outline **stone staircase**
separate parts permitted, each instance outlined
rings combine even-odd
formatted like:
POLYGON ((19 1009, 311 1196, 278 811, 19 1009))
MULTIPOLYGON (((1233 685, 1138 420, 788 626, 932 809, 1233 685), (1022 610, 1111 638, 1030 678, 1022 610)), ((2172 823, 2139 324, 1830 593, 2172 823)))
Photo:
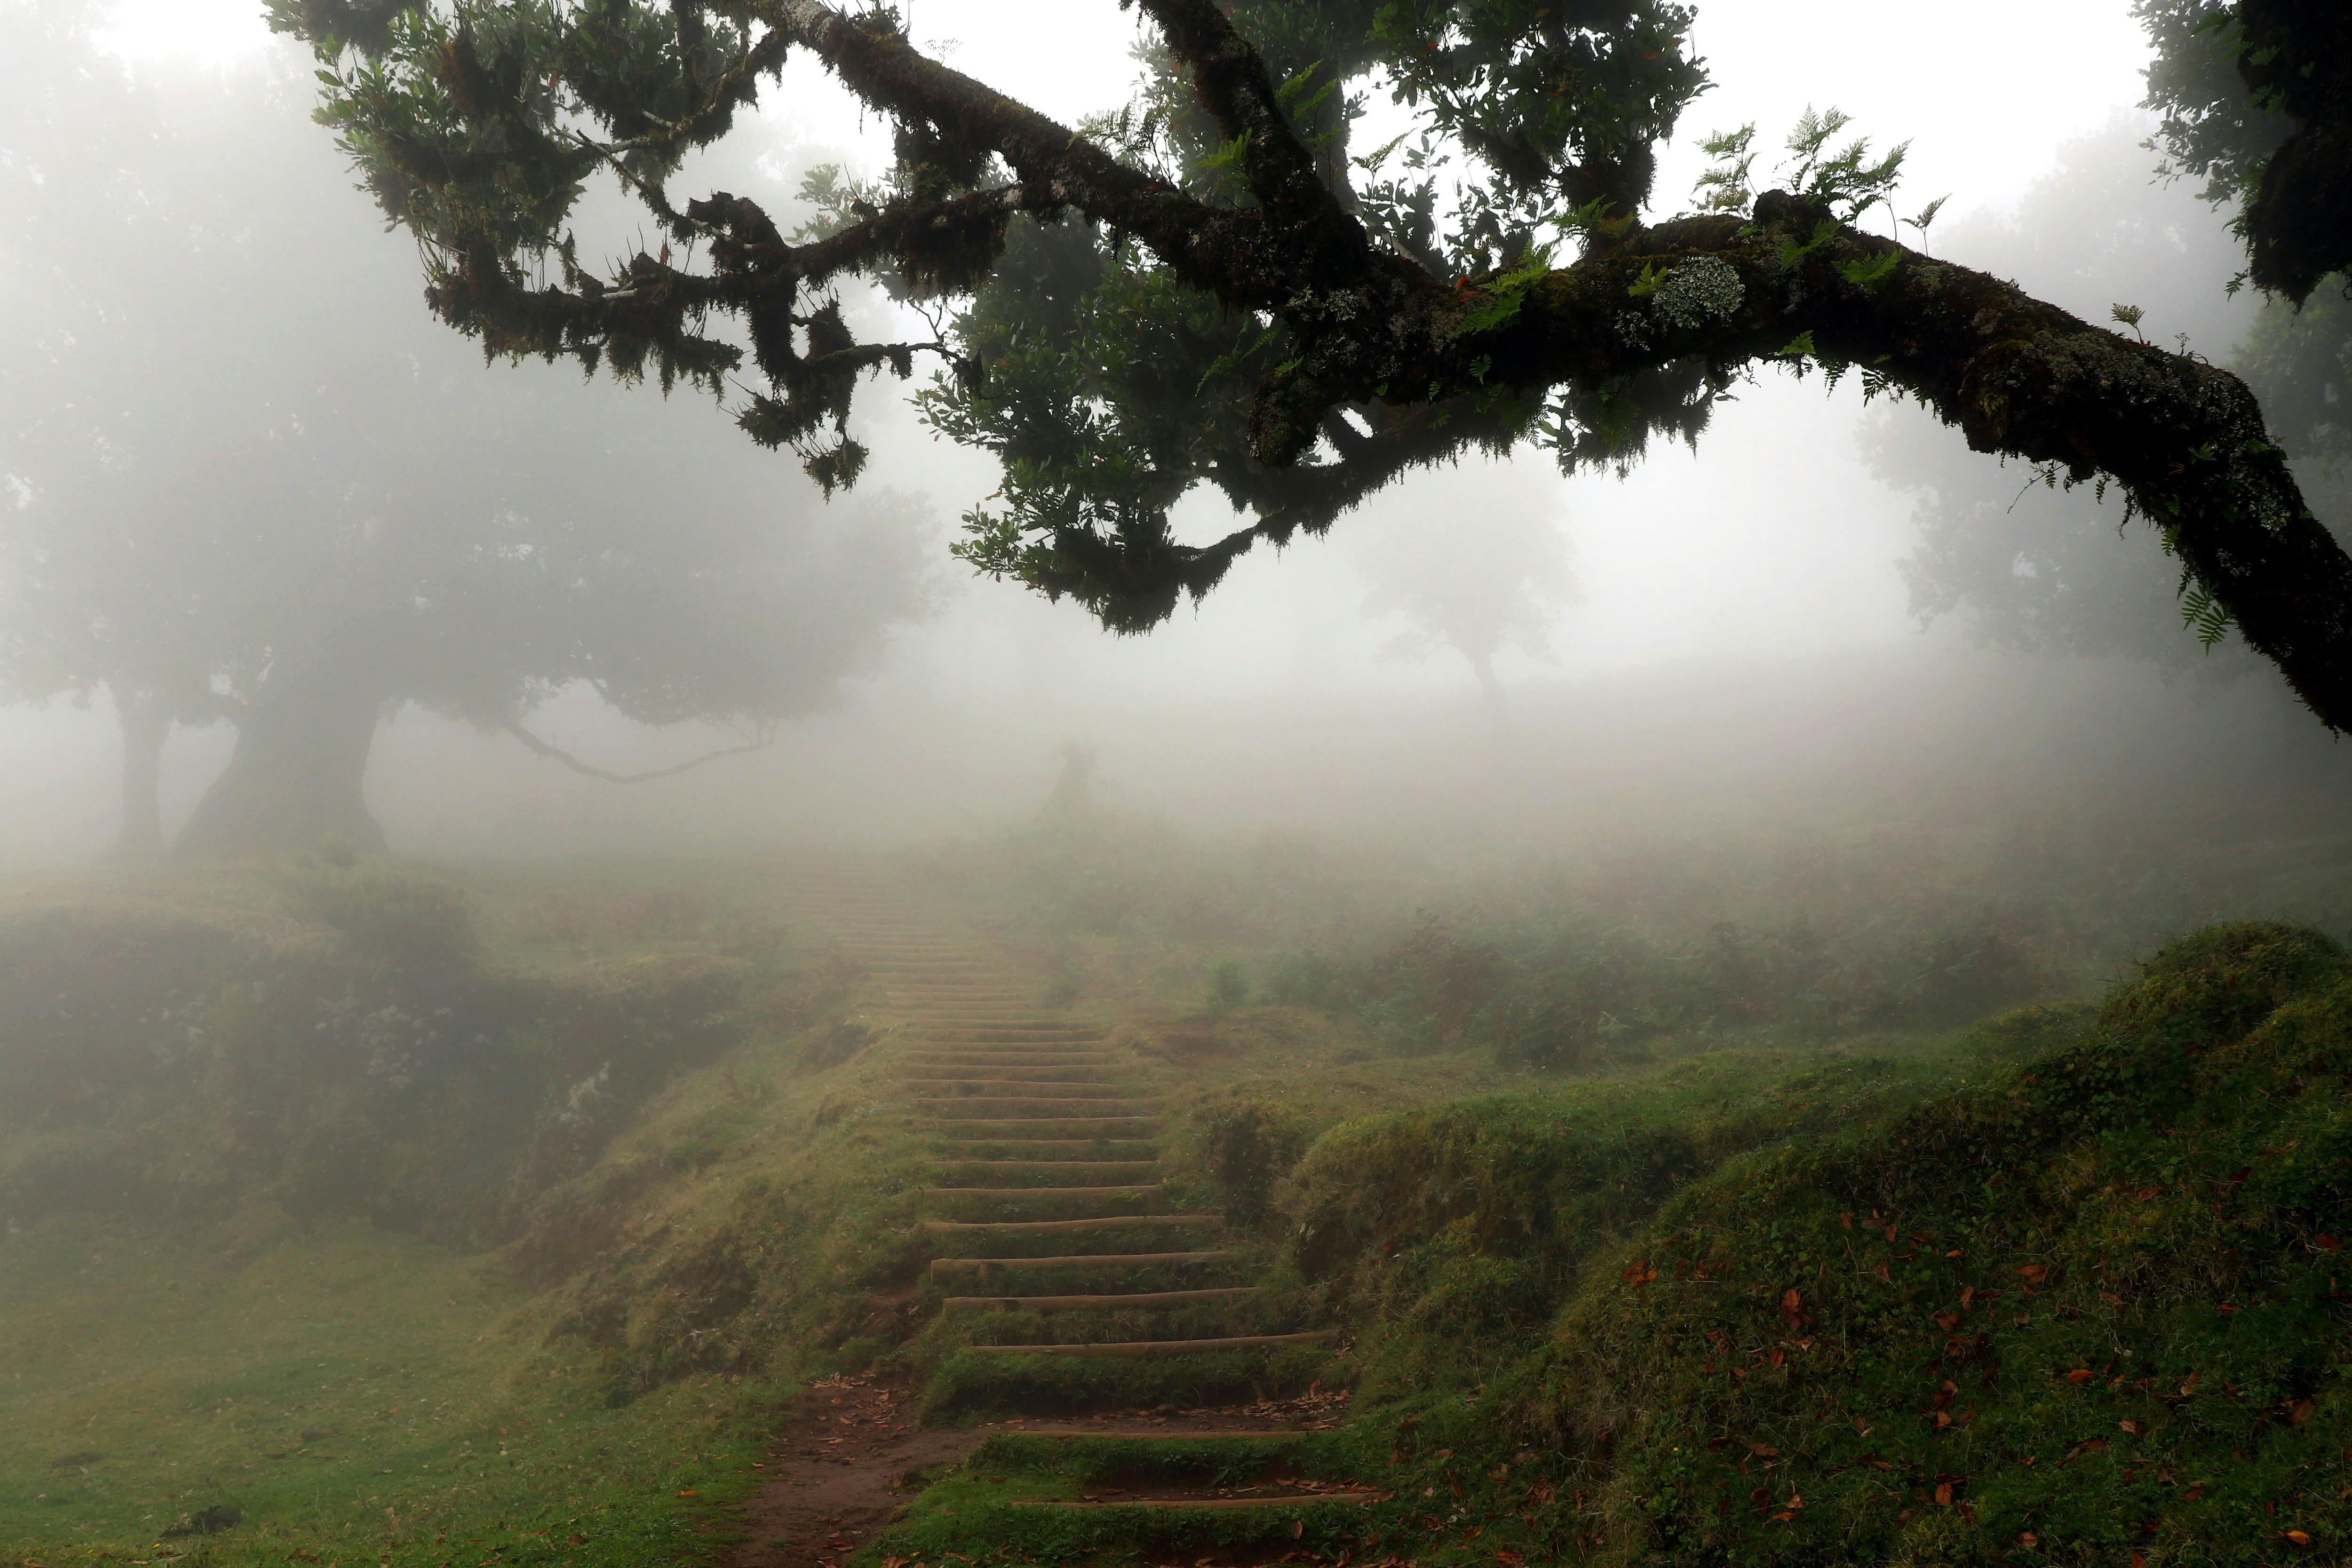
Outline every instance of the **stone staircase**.
MULTIPOLYGON (((957 1355, 1004 1359, 997 1403, 1028 1415, 1064 1408, 1043 1368, 1078 1357, 1158 1361, 1278 1352, 1330 1339, 1264 1319, 1255 1249, 1225 1239, 1220 1214, 1171 1209, 1161 1176, 1160 1102, 1145 1063, 1107 1042, 1100 1030, 1040 1006, 1019 977, 898 895, 882 877, 841 873, 807 891, 808 914, 831 924, 842 946, 887 992, 887 1011, 907 1026, 895 1051, 907 1126, 925 1145, 924 1232, 932 1244, 927 1270, 951 1338, 971 1335, 957 1355), (1034 1386, 1024 1383, 1024 1366, 1040 1368, 1034 1386)), ((1087 1507, 1229 1511, 1237 1507, 1296 1508, 1297 1492, 1257 1498, 1135 1497, 1084 1502, 1087 1507)), ((1300 1435, 1294 1427, 1229 1412, 1205 1436, 1278 1448, 1300 1435)), ((1123 1427, 1029 1427, 1029 1436, 1070 1443, 1133 1441, 1179 1431, 1136 1432, 1131 1416, 1123 1427)))

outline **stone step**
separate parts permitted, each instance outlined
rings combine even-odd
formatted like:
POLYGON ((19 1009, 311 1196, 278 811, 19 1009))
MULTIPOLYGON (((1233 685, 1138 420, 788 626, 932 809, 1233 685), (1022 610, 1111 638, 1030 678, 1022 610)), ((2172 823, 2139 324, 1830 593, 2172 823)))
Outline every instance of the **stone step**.
POLYGON ((1219 1440, 1283 1443, 1301 1441, 1317 1434, 1307 1429, 1289 1427, 1168 1427, 1143 1428, 1024 1426, 1009 1429, 1006 1436, 1062 1440, 1094 1438, 1113 1441, 1169 1441, 1193 1442, 1219 1440))
POLYGON ((977 1062, 967 1058, 950 1058, 946 1061, 908 1061, 907 1067, 919 1067, 926 1072, 942 1072, 950 1067, 961 1067, 973 1072, 1003 1072, 1014 1067, 1022 1067, 1025 1070, 1068 1070, 1072 1067, 1099 1067, 1105 1071, 1116 1066, 1124 1071, 1132 1066, 1104 1055, 1077 1062, 1059 1060, 1045 1063, 1023 1055, 1006 1062, 977 1062))
POLYGON ((946 1258, 931 1260, 929 1271, 935 1279, 958 1272, 982 1272, 1003 1269, 1041 1270, 1054 1269, 1084 1270, 1204 1265, 1238 1260, 1244 1254, 1229 1249, 1144 1254, 1103 1254, 1024 1258, 946 1258))
POLYGON ((1144 1509, 1191 1511, 1221 1511, 1273 1509, 1296 1510, 1318 1504, 1367 1506, 1385 1500, 1387 1493, 1368 1489, 1354 1488, 1324 1491, 1298 1490, 1252 1498, 1107 1498, 1005 1500, 1000 1507, 1087 1511, 1144 1509))
POLYGON ((1033 1354, 1149 1359, 1166 1354, 1201 1354, 1321 1343, 1336 1338, 1336 1330, 1282 1334, 1247 1335, 1174 1341, 1119 1342, 1059 1344, 973 1344, 968 1349, 990 1354, 1033 1354))
POLYGON ((985 1130, 1040 1133, 1055 1129, 1067 1134, 1081 1126, 1113 1128, 1130 1135, 1128 1141, 1149 1129, 1156 1134, 1159 1116, 1121 1116, 1009 1118, 917 1118, 914 1126, 943 1134, 948 1130, 972 1133, 985 1130))
POLYGON ((1050 1066, 1059 1064, 1098 1066, 1133 1063, 1133 1059, 1097 1041, 1061 1042, 937 1041, 911 1039, 903 1042, 902 1056, 910 1067, 943 1062, 967 1067, 994 1064, 1012 1066, 1050 1066))
MULTIPOLYGON (((1069 1176, 1132 1176, 1149 1174, 1159 1167, 1157 1160, 1083 1162, 1069 1161, 948 1160, 939 1158, 926 1163, 961 1171, 1007 1175, 1018 1173, 1055 1174, 1069 1176)), ((1014 1188, 1000 1190, 1037 1190, 1014 1188)))
MULTIPOLYGON (((1073 1152, 1107 1152, 1108 1146, 1122 1144, 1137 1145, 1143 1150, 1157 1150, 1155 1141, 1125 1138, 1061 1139, 982 1138, 950 1141, 1022 1149, 1026 1152, 1038 1153, 1056 1149, 1073 1152)), ((934 1163, 950 1163, 954 1156, 933 1156, 934 1163)))
POLYGON ((955 1296, 943 1299, 942 1311, 1006 1309, 1042 1312, 1129 1308, 1184 1304, 1236 1299, 1259 1294, 1260 1287, 1245 1286, 1207 1289, 1092 1295, 1013 1296, 955 1296))
MULTIPOLYGON (((950 1106, 981 1113, 1011 1110, 1051 1110, 1070 1113, 1076 1123, 1144 1114, 1158 1101, 1148 1098, 1080 1098, 1076 1095, 969 1095, 960 1101, 950 1095, 936 1095, 929 1100, 918 1100, 918 1104, 944 1110, 950 1106)), ((937 1122, 960 1122, 960 1116, 934 1116, 937 1122)))
POLYGON ((978 1232, 1011 1234, 1072 1232, 1134 1228, 1214 1228, 1222 1225, 1222 1216, 1210 1214, 1171 1214, 1022 1221, 965 1221, 926 1219, 919 1222, 922 1229, 936 1233, 978 1232))
POLYGON ((1121 1086, 1133 1073, 1113 1076, 1107 1065, 1081 1064, 1075 1066, 1047 1064, 1036 1067, 1010 1067, 982 1062, 943 1066, 919 1065, 901 1082, 910 1085, 993 1083, 1013 1086, 1079 1086, 1098 1088, 1121 1086))
POLYGON ((914 1103, 923 1105, 974 1100, 1003 1099, 1014 1092, 1037 1091, 1035 1098, 1055 1101, 1074 1099, 1157 1098, 1150 1093, 1121 1095, 1118 1092, 1131 1086, 1121 1082, 999 1080, 994 1078, 927 1079, 903 1081, 915 1092, 908 1097, 914 1103))
POLYGON ((991 1186, 971 1187, 931 1187, 919 1190, 924 1199, 987 1197, 1014 1198, 1127 1197, 1160 1195, 1164 1187, 1160 1182, 1136 1185, 1102 1185, 1070 1187, 1005 1187, 991 1186))

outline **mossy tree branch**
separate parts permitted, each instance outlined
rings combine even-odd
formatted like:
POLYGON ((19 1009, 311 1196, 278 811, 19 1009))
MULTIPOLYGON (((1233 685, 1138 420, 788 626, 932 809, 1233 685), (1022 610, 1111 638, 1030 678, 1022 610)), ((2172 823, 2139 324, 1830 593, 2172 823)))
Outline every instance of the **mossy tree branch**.
POLYGON ((2308 512, 2245 387, 2215 367, 2088 325, 1994 278, 1864 234, 1815 197, 1769 193, 1748 213, 1641 226, 1612 202, 1647 193, 1654 140, 1702 81, 1678 52, 1686 10, 1624 3, 1536 9, 1471 0, 1434 33, 1351 0, 1141 1, 1201 116, 1114 151, 921 54, 888 12, 849 13, 816 0, 492 7, 475 0, 393 15, 375 47, 347 56, 330 20, 281 0, 279 22, 322 42, 333 65, 327 110, 387 205, 431 247, 435 308, 498 352, 562 353, 717 386, 740 356, 703 329, 713 313, 743 319, 768 387, 740 414, 758 439, 794 444, 827 485, 852 480, 862 455, 845 431, 856 378, 929 349, 960 361, 930 407, 941 426, 1006 458, 1011 510, 973 516, 967 559, 1085 602, 1114 628, 1139 631, 1212 587, 1254 541, 1316 530, 1405 469, 1547 431, 1570 462, 1630 461, 1652 431, 1695 437, 1716 392, 1761 364, 1846 371, 1920 399, 1979 450, 2117 483, 2193 576, 2331 727, 2352 727, 2352 565, 2308 512), (1584 190, 1582 258, 1557 267, 1523 235, 1496 266, 1456 278, 1432 268, 1433 247, 1393 243, 1328 175, 1285 101, 1307 86, 1309 67, 1276 71, 1245 34, 1253 25, 1301 59, 1318 38, 1357 69, 1385 63, 1494 173, 1476 220, 1490 234, 1584 190), (713 140, 788 47, 803 47, 899 131, 899 162, 887 203, 856 202, 821 238, 793 245, 751 199, 721 193, 673 210, 661 188, 687 149, 713 140), (579 267, 563 220, 586 161, 618 166, 689 258, 635 255, 609 280, 579 267), (828 291, 845 276, 885 277, 915 294, 973 296, 950 343, 858 345, 828 291), (1255 519, 1210 547, 1177 545, 1165 520, 1176 498, 1207 482, 1255 519), (1008 263, 1015 223, 1068 236, 1040 245, 1008 263), (558 257, 560 282, 530 283, 525 260, 558 257), (1192 173, 1213 161, 1239 169, 1238 189, 1192 173), (1573 87, 1571 116, 1545 118, 1573 87))

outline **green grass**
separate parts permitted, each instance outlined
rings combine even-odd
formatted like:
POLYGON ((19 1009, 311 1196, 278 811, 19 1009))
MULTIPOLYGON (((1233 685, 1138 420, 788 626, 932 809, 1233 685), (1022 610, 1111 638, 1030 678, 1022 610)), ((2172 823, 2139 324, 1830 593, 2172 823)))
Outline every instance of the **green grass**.
POLYGON ((677 1382, 617 1413, 604 1403, 604 1373, 589 1356, 543 1346, 544 1323, 480 1259, 355 1225, 303 1234, 266 1220, 181 1239, 61 1220, 18 1229, 0 1254, 0 1537, 26 1562, 112 1563, 152 1560, 162 1531, 177 1518, 215 1505, 237 1509, 247 1522, 225 1533, 171 1544, 213 1565, 283 1564, 298 1548, 320 1558, 424 1565, 455 1557, 631 1568, 690 1560, 708 1546, 710 1510, 756 1484, 757 1392, 713 1376, 677 1382))
MULTIPOLYGON (((1335 1347, 1135 1362, 978 1354, 973 1339, 1069 1336, 1087 1319, 979 1313, 930 1321, 939 1296, 1004 1288, 924 1278, 928 1139, 901 1125, 887 1016, 875 1045, 821 1069, 811 1042, 873 997, 843 973, 825 1012, 747 1009, 733 1042, 656 1082, 589 1166, 501 1207, 493 1246, 379 1218, 291 1218, 270 1182, 242 1176, 243 1123, 163 1088, 117 1109, 0 1128, 0 1164, 73 1145, 193 1161, 237 1201, 175 1218, 18 1206, 0 1253, 0 1543, 30 1563, 153 1562, 162 1526, 215 1503, 246 1515, 236 1531, 174 1549, 200 1563, 691 1564, 719 1547, 778 1399, 807 1374, 873 1367, 915 1378, 938 1420, 1009 1410, 1207 1400, 1352 1384, 1349 1420, 1295 1456, 1310 1474, 1394 1489, 1381 1507, 1157 1523, 1135 1511, 1074 1516, 1003 1507, 1125 1474, 1212 1475, 1243 1458, 1182 1444, 1092 1454, 1002 1438, 923 1498, 874 1555, 1125 1563, 1212 1542, 1422 1562, 1779 1563, 2261 1563, 2345 1553, 2346 1341, 2336 1237, 2352 1233, 2352 977, 2323 938, 2252 926, 2185 942, 2093 1009, 2042 1009, 1963 1031, 1852 1034, 1815 1046, 1725 1027, 1656 1036, 1601 1071, 1506 1067, 1483 1045, 1402 1052, 1377 1013, 1261 1005, 1203 1013, 1173 981, 1157 998, 1085 988, 1069 1013, 1115 1028, 1164 1092, 1170 1209, 1223 1208, 1271 1289, 1242 1312, 1182 1308, 1167 1323, 1341 1330, 1335 1347), (912 1312, 893 1321, 868 1299, 912 1290, 912 1312)), ((581 1031, 646 992, 637 980, 720 960, 760 976, 820 969, 824 942, 776 894, 769 868, 441 869, 467 891, 479 964, 500 974, 587 976, 558 992, 581 1031)), ((290 923, 283 882, 244 873, 0 893, 0 910, 70 904, 94 925, 195 922, 332 967, 333 936, 290 923)), ((1064 958, 1088 974, 1207 963, 1218 943, 1160 922, 1060 958, 1039 942, 1007 963, 1045 992, 1064 958)), ((1033 1288, 1101 1289, 1104 1277, 1076 1272, 1033 1288)))

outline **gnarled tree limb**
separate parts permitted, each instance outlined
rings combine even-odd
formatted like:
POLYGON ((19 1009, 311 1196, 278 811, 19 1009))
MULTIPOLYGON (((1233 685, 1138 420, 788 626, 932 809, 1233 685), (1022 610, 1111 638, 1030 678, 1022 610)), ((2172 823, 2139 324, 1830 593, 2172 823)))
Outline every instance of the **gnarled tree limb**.
MULTIPOLYGON (((1198 141, 1160 164, 1115 152, 919 52, 887 13, 850 14, 822 0, 668 0, 673 42, 646 0, 516 13, 457 0, 455 29, 421 7, 380 28, 376 70, 340 78, 329 110, 389 206, 436 254, 435 306, 500 351, 568 352, 719 384, 740 356, 702 327, 713 311, 741 318, 772 394, 755 396, 742 421, 761 440, 796 444, 828 486, 856 473, 845 421, 858 374, 908 366, 919 344, 857 345, 825 288, 839 276, 891 274, 932 293, 998 290, 1013 223, 1083 221, 1091 263, 1020 296, 1047 317, 965 325, 957 429, 1001 452, 1024 512, 973 518, 975 562, 1077 597, 1119 630, 1141 629, 1213 585, 1253 541, 1316 530, 1400 472, 1547 428, 1572 461, 1625 460, 1652 430, 1695 436, 1714 392, 1760 365, 1851 371, 1919 399, 1979 450, 2119 485, 2194 578, 2331 728, 2352 728, 2352 564, 2309 513, 2246 388, 2222 370, 2084 323, 1994 278, 1858 232, 1820 192, 1766 193, 1748 214, 1636 225, 1657 139, 1701 80, 1680 51, 1688 11, 1654 0, 1580 0, 1550 9, 1467 0, 1403 22, 1360 1, 1141 0, 1244 189, 1186 188, 1198 141), (1499 269, 1447 278, 1432 246, 1381 240, 1285 110, 1285 91, 1237 18, 1273 27, 1306 21, 1342 34, 1355 70, 1379 60, 1496 169, 1496 196, 1478 219, 1491 237, 1547 201, 1598 192, 1584 256, 1562 267, 1522 246, 1499 269), (899 125, 898 193, 805 245, 788 244, 758 204, 722 193, 674 210, 656 188, 684 146, 709 140, 785 45, 810 49, 856 98, 899 125), (643 13, 635 58, 607 71, 676 98, 656 131, 609 90, 573 106, 652 150, 635 182, 674 237, 701 246, 703 271, 640 254, 608 283, 579 269, 558 222, 572 166, 550 129, 540 66, 616 47, 614 16, 643 13), (1205 479, 1255 518, 1209 547, 1178 545, 1165 520, 1176 497, 1205 479), (1240 327, 1223 351, 1166 286, 1172 280, 1240 327), (534 287, 520 257, 562 256, 562 282, 534 287), (1178 408, 1186 398, 1246 403, 1246 417, 1178 408), (1150 326, 1167 363, 1133 350, 1136 327, 1150 326), (1503 106, 1491 117, 1460 98, 1465 81, 1503 106), (1107 301, 1128 325, 1087 324, 1107 301)), ((281 23, 325 36, 334 0, 278 0, 281 23)))

